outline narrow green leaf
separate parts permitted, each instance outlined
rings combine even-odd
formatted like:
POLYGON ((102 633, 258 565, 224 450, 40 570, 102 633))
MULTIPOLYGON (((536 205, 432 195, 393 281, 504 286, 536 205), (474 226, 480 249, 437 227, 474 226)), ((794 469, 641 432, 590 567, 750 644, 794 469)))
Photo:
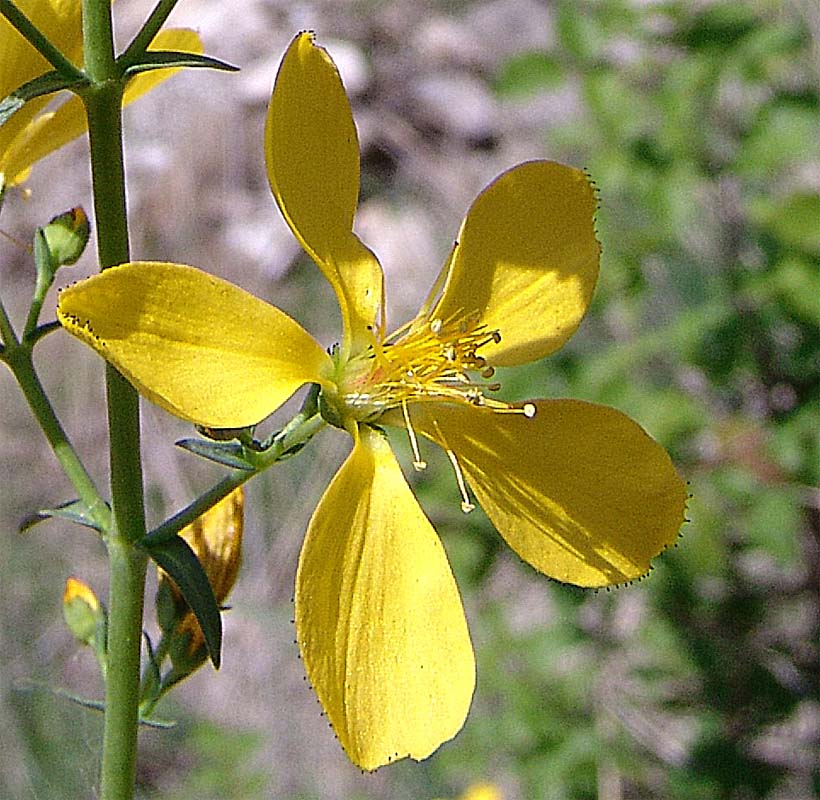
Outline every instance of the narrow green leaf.
POLYGON ((59 91, 80 86, 85 81, 70 81, 56 71, 50 71, 22 85, 0 102, 0 126, 4 123, 29 100, 59 91))
POLYGON ((161 718, 150 717, 146 718, 141 716, 139 719, 139 725, 156 729, 166 730, 174 728, 177 724, 176 721, 160 719, 161 718))
POLYGON ((102 532, 102 528, 97 524, 85 505, 81 500, 71 500, 54 508, 42 509, 25 518, 21 524, 19 529, 21 533, 25 532, 36 524, 50 518, 61 518, 92 529, 98 532, 102 532))
MULTIPOLYGON (((28 681, 18 688, 22 691, 31 691, 46 692, 53 696, 65 699, 84 708, 105 713, 105 702, 83 697, 60 687, 52 687, 45 684, 33 681, 28 681)), ((141 716, 138 724, 148 727, 159 729, 169 729, 176 726, 177 722, 155 718, 145 718, 141 716)))
POLYGON ((256 468, 246 457, 243 445, 238 442, 220 442, 197 439, 184 439, 176 442, 177 446, 199 456, 231 468, 252 471, 256 468))
POLYGON ((129 64, 125 67, 125 75, 130 76, 143 72, 157 69, 172 68, 208 68, 232 72, 239 71, 238 67, 208 56, 171 50, 167 51, 148 51, 141 54, 139 63, 129 64))
POLYGON ((222 629, 219 608, 207 577, 199 561, 190 546, 178 535, 174 538, 158 543, 143 538, 141 545, 156 563, 173 579, 186 602, 193 612, 202 630, 212 663, 217 670, 220 666, 222 629))

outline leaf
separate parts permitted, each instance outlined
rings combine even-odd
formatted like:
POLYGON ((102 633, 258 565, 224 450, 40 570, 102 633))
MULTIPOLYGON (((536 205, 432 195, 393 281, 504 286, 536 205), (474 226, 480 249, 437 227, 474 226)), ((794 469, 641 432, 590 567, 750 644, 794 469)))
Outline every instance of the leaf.
POLYGON ((201 627, 212 663, 216 669, 220 667, 222 630, 219 608, 209 581, 199 561, 191 548, 179 535, 161 542, 154 542, 147 538, 141 540, 140 545, 150 556, 175 582, 188 606, 190 607, 201 627))
POLYGON ((0 102, 0 126, 4 123, 29 100, 48 94, 63 90, 78 87, 86 81, 70 81, 56 71, 50 71, 22 85, 0 102))
POLYGON ((71 500, 54 508, 42 509, 25 518, 18 529, 22 534, 38 523, 50 518, 61 518, 92 529, 98 532, 102 532, 100 525, 96 522, 86 506, 81 500, 71 500))
POLYGON ((177 446, 204 458, 231 468, 252 471, 257 468, 247 459, 244 446, 238 442, 220 442, 197 439, 184 439, 176 442, 177 446))
MULTIPOLYGON (((95 700, 83 697, 60 687, 53 687, 34 681, 28 681, 19 688, 26 691, 39 691, 46 692, 56 697, 60 697, 89 710, 105 712, 105 703, 99 700, 95 700)), ((169 729, 176 726, 177 722, 155 718, 147 718, 140 716, 138 724, 157 729, 169 729)))
POLYGON ((217 59, 204 55, 179 51, 163 50, 161 51, 147 51, 141 54, 139 63, 126 65, 124 74, 130 76, 143 72, 157 69, 172 68, 208 68, 232 72, 237 72, 239 68, 217 59))

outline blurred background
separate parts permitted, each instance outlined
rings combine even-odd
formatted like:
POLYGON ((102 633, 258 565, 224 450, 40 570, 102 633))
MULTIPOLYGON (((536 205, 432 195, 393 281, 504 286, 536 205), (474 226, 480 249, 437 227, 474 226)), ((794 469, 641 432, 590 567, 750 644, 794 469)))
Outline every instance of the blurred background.
MULTIPOLYGON (((339 336, 333 298, 278 216, 264 173, 262 139, 265 109, 280 54, 297 30, 312 27, 338 63, 352 101, 363 152, 362 201, 356 228, 385 266, 391 324, 408 320, 426 293, 475 194, 501 171, 524 159, 546 157, 589 169, 600 190, 601 276, 592 309, 574 339, 551 359, 500 375, 506 398, 567 396, 607 403, 627 412, 669 449, 692 494, 680 544, 659 558, 648 580, 597 594, 552 583, 518 561, 478 510, 464 517, 446 459, 429 454, 430 469, 413 480, 453 562, 477 652, 479 685, 463 732, 422 764, 406 761, 365 776, 346 760, 303 677, 291 622, 295 564, 309 514, 348 447, 344 436, 325 431, 299 456, 259 478, 249 487, 244 566, 230 601, 221 671, 204 668, 159 707, 175 729, 142 731, 138 795, 145 800, 427 800, 459 797, 473 782, 491 781, 506 800, 701 798, 804 800, 820 796, 820 210, 820 8, 814 0, 571 0, 246 1, 241 4, 181 0, 168 24, 197 28, 209 53, 243 68, 237 76, 195 70, 181 74, 125 111, 133 257, 191 263, 233 281, 290 312, 328 346, 339 336)), ((72 496, 7 370, 0 373, 0 798, 94 798, 101 717, 49 692, 57 686, 95 699, 102 696, 93 655, 78 648, 61 621, 64 579, 74 574, 106 598, 105 557, 95 535, 55 520, 18 534, 24 516, 72 496)), ((101 362, 77 342, 58 332, 40 344, 38 364, 63 422, 100 482, 107 472, 101 362)), ((145 404, 145 462, 151 521, 159 521, 213 483, 220 470, 172 446, 192 429, 145 404)), ((36 165, 27 195, 11 192, 0 219, 3 232, 27 243, 36 225, 78 203, 91 210, 84 140, 36 165)), ((34 272, 26 252, 6 238, 0 241, 0 292, 19 324, 25 315, 34 272)), ((143 0, 119 0, 114 10, 120 41, 126 44, 152 6, 143 0)), ((95 271, 93 249, 59 279, 65 283, 95 271)))

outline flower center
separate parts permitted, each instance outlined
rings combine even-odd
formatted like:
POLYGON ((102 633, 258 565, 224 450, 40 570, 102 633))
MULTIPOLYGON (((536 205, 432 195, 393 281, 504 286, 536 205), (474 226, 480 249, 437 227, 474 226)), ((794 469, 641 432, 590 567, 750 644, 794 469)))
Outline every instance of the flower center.
POLYGON ((479 352, 485 345, 501 342, 500 332, 486 328, 476 313, 451 319, 415 320, 382 341, 374 331, 372 347, 344 366, 344 373, 339 385, 340 399, 347 412, 360 422, 372 421, 391 408, 405 407, 410 402, 451 400, 489 407, 494 410, 521 413, 532 416, 535 409, 530 403, 520 409, 487 396, 486 392, 496 392, 501 384, 488 382, 493 376, 494 370, 479 352))

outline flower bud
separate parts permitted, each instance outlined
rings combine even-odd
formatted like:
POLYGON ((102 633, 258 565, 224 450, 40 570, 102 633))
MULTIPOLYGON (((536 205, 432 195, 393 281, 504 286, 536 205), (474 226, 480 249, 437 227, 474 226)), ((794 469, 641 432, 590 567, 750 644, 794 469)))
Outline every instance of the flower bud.
POLYGON ((90 223, 82 207, 78 206, 53 218, 42 230, 54 267, 74 264, 80 257, 84 251, 90 236, 90 223))
POLYGON ((66 582, 63 598, 63 611, 65 622, 77 641, 93 647, 100 617, 105 613, 93 591, 84 583, 70 576, 66 582))
MULTIPOLYGON (((241 486, 210 509, 181 531, 181 535, 195 553, 210 583, 218 605, 223 606, 236 580, 240 564, 243 527, 244 496, 241 486)), ((170 639, 169 653, 174 667, 175 679, 181 680, 203 664, 208 654, 201 627, 173 581, 164 571, 159 570, 160 579, 156 602, 158 621, 164 635, 170 639)))

